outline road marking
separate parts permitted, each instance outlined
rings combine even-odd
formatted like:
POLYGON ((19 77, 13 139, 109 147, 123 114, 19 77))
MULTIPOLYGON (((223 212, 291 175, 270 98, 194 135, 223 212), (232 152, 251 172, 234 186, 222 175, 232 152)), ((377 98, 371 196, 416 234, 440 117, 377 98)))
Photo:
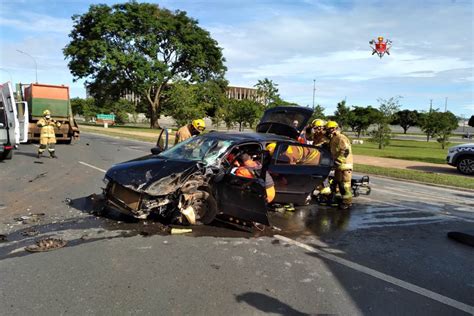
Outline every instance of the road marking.
POLYGON ((104 173, 106 173, 106 170, 100 168, 89 164, 81 161, 78 162, 81 164, 87 166, 96 170, 100 171, 104 173))
POLYGON ((335 262, 364 274, 366 274, 378 279, 392 284, 423 296, 468 313, 474 314, 474 306, 469 305, 455 300, 437 293, 391 276, 378 271, 328 253, 308 245, 280 235, 275 235, 274 237, 289 244, 291 244, 317 254, 326 259, 335 262))

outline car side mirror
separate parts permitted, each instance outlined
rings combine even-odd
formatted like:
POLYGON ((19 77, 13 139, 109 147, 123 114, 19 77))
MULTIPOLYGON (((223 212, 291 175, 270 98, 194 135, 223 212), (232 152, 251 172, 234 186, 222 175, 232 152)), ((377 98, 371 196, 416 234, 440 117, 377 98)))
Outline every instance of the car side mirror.
POLYGON ((157 155, 161 153, 162 152, 161 148, 157 147, 153 147, 152 149, 151 147, 151 152, 153 155, 157 155))
POLYGON ((2 123, 0 123, 0 128, 3 128, 4 126, 4 124, 2 123))

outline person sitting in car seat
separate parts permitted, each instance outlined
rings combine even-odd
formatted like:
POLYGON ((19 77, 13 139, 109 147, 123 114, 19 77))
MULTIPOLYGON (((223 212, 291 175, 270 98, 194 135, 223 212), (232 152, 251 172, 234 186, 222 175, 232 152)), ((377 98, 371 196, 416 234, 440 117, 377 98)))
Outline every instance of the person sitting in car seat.
MULTIPOLYGON (((261 171, 262 165, 254 160, 247 154, 245 153, 241 155, 240 160, 239 167, 235 170, 235 175, 246 178, 256 178, 257 176, 256 172, 261 171)), ((274 183, 272 178, 268 172, 266 172, 265 179, 265 185, 267 196, 267 203, 271 203, 275 197, 275 190, 274 183)))

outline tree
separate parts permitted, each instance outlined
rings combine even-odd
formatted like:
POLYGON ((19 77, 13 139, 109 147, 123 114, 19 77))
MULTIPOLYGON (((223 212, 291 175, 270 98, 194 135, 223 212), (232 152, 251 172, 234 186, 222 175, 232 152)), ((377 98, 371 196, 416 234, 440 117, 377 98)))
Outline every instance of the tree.
POLYGON ((394 119, 391 124, 399 125, 403 128, 404 132, 404 134, 406 134, 408 129, 413 126, 417 126, 419 123, 420 118, 420 114, 415 110, 414 111, 406 110, 402 110, 404 111, 399 111, 394 115, 394 119))
POLYGON ((92 98, 88 98, 84 99, 77 97, 70 100, 72 111, 74 115, 81 115, 85 117, 86 119, 91 116, 95 116, 97 114, 92 114, 93 110, 95 106, 95 100, 92 98))
POLYGON ((427 136, 427 142, 429 142, 430 138, 435 136, 437 131, 436 113, 439 113, 439 109, 435 109, 429 108, 431 109, 427 112, 423 112, 420 116, 419 125, 421 129, 427 136))
POLYGON ((257 88, 257 100, 255 101, 260 101, 264 106, 266 108, 277 102, 281 100, 278 91, 278 84, 275 83, 267 78, 262 79, 264 80, 258 80, 257 84, 253 86, 257 88))
POLYGON ((452 135, 453 131, 458 128, 459 124, 457 117, 451 112, 447 111, 448 112, 438 112, 435 117, 438 123, 438 127, 436 133, 437 137, 437 141, 441 144, 443 150, 449 143, 449 139, 452 135))
POLYGON ((325 109, 324 107, 318 104, 318 105, 315 106, 310 122, 310 124, 313 120, 318 119, 326 119, 326 117, 324 113, 325 109))
POLYGON ((65 57, 69 60, 68 65, 75 81, 84 77, 91 94, 98 100, 108 96, 117 98, 126 91, 135 93, 148 103, 151 128, 158 128, 158 120, 161 110, 160 102, 164 86, 183 77, 190 82, 201 82, 214 79, 223 78, 226 69, 221 49, 207 31, 198 26, 197 20, 191 18, 183 11, 170 11, 154 4, 131 2, 110 6, 102 4, 90 6, 89 11, 83 14, 73 16, 73 29, 70 34, 71 41, 63 50, 65 57))
POLYGON ((229 100, 230 109, 230 118, 232 122, 239 124, 239 131, 243 131, 243 127, 249 126, 248 127, 252 128, 257 120, 262 116, 263 109, 261 104, 255 101, 251 100, 244 99, 242 100, 229 100))
POLYGON ((341 127, 341 129, 344 129, 347 125, 348 127, 348 122, 350 121, 351 115, 350 107, 346 106, 346 102, 347 101, 343 100, 337 104, 337 108, 334 114, 336 120, 341 127))
POLYGON ((474 127, 474 115, 472 115, 468 122, 468 124, 469 126, 474 127))
POLYGON ((164 97, 162 102, 163 112, 166 115, 172 116, 178 125, 178 126, 182 126, 197 118, 201 118, 205 116, 205 109, 203 104, 198 101, 198 94, 199 86, 190 84, 185 81, 174 82, 164 93, 163 96, 164 97))
POLYGON ((348 123, 349 126, 351 126, 352 130, 357 133, 357 138, 361 138, 359 136, 369 128, 371 124, 375 123, 379 117, 380 114, 378 110, 370 106, 364 107, 354 106, 351 111, 350 120, 348 123))
POLYGON ((374 118, 374 122, 376 125, 376 129, 370 133, 372 137, 370 140, 377 143, 379 149, 383 149, 384 147, 388 146, 390 142, 391 136, 390 122, 392 121, 395 114, 400 108, 399 101, 400 97, 393 97, 389 99, 378 99, 379 105, 378 111, 374 118))

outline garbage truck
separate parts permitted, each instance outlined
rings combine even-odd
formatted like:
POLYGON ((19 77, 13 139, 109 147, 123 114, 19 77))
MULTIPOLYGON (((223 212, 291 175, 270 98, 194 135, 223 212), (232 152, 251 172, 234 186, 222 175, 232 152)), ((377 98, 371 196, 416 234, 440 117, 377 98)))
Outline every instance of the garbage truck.
POLYGON ((32 83, 28 85, 21 84, 16 88, 20 93, 20 99, 28 103, 29 117, 28 141, 39 140, 40 136, 40 129, 37 125, 37 121, 42 117, 45 110, 49 110, 53 119, 61 123, 61 127, 55 129, 56 139, 63 142, 68 143, 79 139, 79 128, 73 117, 69 95, 69 87, 64 85, 56 85, 32 83))

